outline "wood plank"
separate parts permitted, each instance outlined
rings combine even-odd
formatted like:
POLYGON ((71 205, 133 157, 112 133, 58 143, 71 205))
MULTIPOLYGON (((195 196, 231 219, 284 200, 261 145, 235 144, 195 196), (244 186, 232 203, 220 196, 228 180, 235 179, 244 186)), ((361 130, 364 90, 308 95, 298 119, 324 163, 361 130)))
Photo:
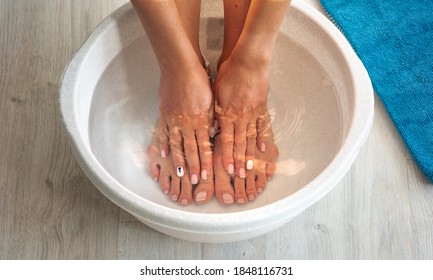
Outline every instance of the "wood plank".
POLYGON ((119 248, 118 259, 188 259, 202 259, 202 245, 198 243, 177 239, 158 232, 152 229, 140 222, 121 222, 119 226, 119 248))
POLYGON ((409 193, 410 205, 412 213, 411 220, 411 230, 413 235, 414 259, 433 259, 433 228, 432 224, 433 210, 433 186, 421 172, 416 164, 414 160, 408 160, 408 175, 409 193))
POLYGON ((0 17, 2 29, 0 40, 2 47, 0 51, 1 71, 0 93, 1 92, 0 115, 2 131, 0 138, 0 144, 2 148, 0 160, 0 196, 1 214, 0 259, 12 259, 115 258, 117 254, 118 209, 93 187, 77 164, 60 124, 60 117, 57 105, 59 82, 64 68, 70 57, 82 43, 90 32, 103 18, 124 1, 31 1, 1 1, 0 17))

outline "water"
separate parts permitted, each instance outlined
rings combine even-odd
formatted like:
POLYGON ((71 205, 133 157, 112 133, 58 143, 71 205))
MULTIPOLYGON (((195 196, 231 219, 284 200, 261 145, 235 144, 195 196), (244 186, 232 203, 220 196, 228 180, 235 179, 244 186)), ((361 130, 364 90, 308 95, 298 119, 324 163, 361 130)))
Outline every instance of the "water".
MULTIPOLYGON (((150 177, 147 170, 146 148, 149 144, 153 129, 158 117, 158 95, 159 71, 152 49, 145 38, 140 38, 123 50, 109 65, 96 86, 92 103, 89 129, 90 141, 93 152, 101 164, 117 181, 136 194, 159 204, 185 211, 214 213, 233 212, 259 207, 286 197, 303 187, 320 173, 335 156, 340 146, 342 121, 339 103, 332 82, 318 61, 302 48, 283 34, 279 35, 274 51, 274 57, 270 72, 270 91, 268 108, 272 116, 272 125, 277 145, 280 151, 276 176, 268 185, 266 190, 254 201, 243 206, 235 205, 228 207, 222 206, 214 200, 203 206, 191 205, 186 208, 178 206, 162 194, 158 186, 150 177)), ((214 46, 205 46, 205 54, 212 63, 216 63, 219 53, 214 46)))

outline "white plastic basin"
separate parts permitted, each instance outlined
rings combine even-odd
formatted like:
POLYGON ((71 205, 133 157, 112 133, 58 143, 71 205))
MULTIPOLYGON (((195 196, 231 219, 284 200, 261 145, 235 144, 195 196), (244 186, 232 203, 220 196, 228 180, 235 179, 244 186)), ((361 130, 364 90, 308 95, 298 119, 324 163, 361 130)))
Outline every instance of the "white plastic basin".
MULTIPOLYGON (((273 116, 273 127, 280 152, 276 175, 256 200, 244 205, 222 206, 215 199, 204 205, 179 206, 162 193, 147 171, 146 147, 149 143, 152 130, 158 117, 158 93, 159 71, 155 57, 134 10, 129 3, 121 7, 101 23, 75 55, 65 71, 60 92, 60 100, 62 119, 75 154, 83 170, 98 189, 112 201, 152 228, 175 237, 202 242, 223 242, 245 240, 271 231, 284 224, 327 194, 341 179, 349 169, 368 135, 373 119, 373 92, 367 72, 345 39, 327 19, 307 4, 295 0, 291 4, 276 44, 271 70, 269 109, 273 116)), ((212 11, 204 10, 201 24, 202 48, 208 59, 213 63, 217 60, 222 39, 222 20, 212 11)))

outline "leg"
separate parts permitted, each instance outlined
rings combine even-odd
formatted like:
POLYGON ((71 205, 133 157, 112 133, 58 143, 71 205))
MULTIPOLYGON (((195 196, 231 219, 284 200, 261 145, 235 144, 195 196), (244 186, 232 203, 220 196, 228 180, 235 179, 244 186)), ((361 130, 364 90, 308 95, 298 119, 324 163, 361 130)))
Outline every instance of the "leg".
POLYGON ((257 127, 260 115, 266 112, 267 95, 269 84, 269 75, 268 71, 272 54, 273 47, 282 21, 290 0, 263 1, 255 0, 225 1, 225 38, 223 52, 220 59, 220 66, 214 86, 214 92, 216 103, 215 110, 222 134, 221 139, 223 147, 223 159, 224 167, 229 174, 235 173, 241 178, 245 177, 246 169, 253 168, 254 150, 247 148, 256 144, 257 127))
POLYGON ((242 32, 247 15, 251 0, 224 0, 224 41, 222 53, 219 59, 218 64, 218 68, 223 62, 229 58, 242 32))
POLYGON ((180 192, 186 196, 188 192, 191 198, 192 185, 200 183, 197 188, 201 193, 197 200, 204 203, 213 192, 213 183, 210 176, 212 172, 212 153, 209 140, 209 131, 213 113, 212 107, 213 99, 207 72, 204 68, 204 60, 201 54, 198 41, 198 35, 200 8, 200 0, 155 1, 143 0, 131 0, 138 14, 156 55, 160 67, 161 75, 159 92, 161 120, 159 130, 159 147, 161 157, 172 161, 176 171, 177 179, 173 181, 180 180, 182 184, 180 192), (183 175, 189 175, 188 181, 183 179, 183 175), (207 192, 204 200, 203 192, 207 192), (205 184, 201 184, 203 180, 205 184))

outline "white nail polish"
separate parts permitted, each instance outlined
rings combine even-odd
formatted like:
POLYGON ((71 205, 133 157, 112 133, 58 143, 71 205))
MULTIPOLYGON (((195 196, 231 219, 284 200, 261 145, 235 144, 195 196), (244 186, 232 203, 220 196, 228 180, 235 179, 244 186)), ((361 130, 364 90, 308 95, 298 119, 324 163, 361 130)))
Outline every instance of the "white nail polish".
POLYGON ((207 193, 203 191, 202 191, 198 193, 197 193, 196 197, 196 201, 199 202, 200 202, 204 201, 207 197, 207 193))
POLYGON ((263 153, 266 149, 266 147, 265 143, 261 143, 260 149, 263 153))
POLYGON ((204 180, 207 180, 208 176, 207 170, 202 170, 201 174, 201 178, 204 180))
POLYGON ((234 174, 234 165, 233 164, 229 164, 228 167, 228 172, 230 175, 234 174))
POLYGON ((246 177, 246 173, 244 168, 240 168, 239 171, 239 177, 241 178, 245 178, 246 177))
POLYGON ((162 158, 166 158, 166 154, 165 150, 161 150, 161 156, 162 158))
POLYGON ((176 168, 176 172, 178 177, 182 177, 184 176, 184 172, 183 167, 179 166, 176 168))
POLYGON ((198 178, 196 174, 193 174, 191 177, 191 184, 195 185, 196 184, 198 183, 198 178))
POLYGON ((252 170, 253 168, 253 160, 248 160, 247 163, 246 167, 248 171, 249 170, 252 170))
POLYGON ((225 203, 229 204, 234 202, 233 196, 231 194, 225 193, 222 196, 222 198, 224 202, 225 203))

